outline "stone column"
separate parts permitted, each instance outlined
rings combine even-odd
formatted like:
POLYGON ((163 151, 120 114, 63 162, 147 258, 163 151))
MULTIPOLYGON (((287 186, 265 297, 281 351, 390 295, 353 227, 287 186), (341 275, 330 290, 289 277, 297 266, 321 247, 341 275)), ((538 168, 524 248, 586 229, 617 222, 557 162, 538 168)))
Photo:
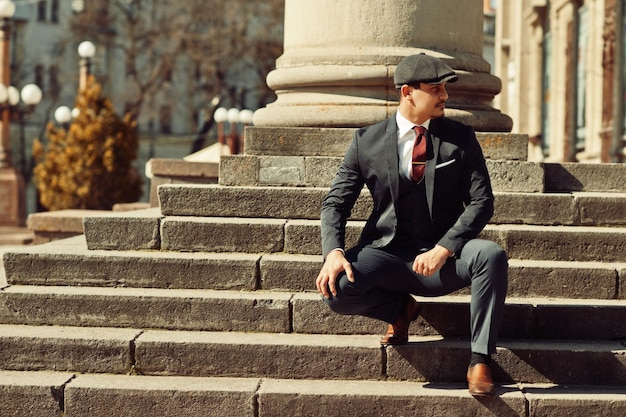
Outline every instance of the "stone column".
POLYGON ((481 0, 440 0, 434 1, 412 0, 285 0, 285 17, 284 53, 276 62, 276 69, 267 76, 268 85, 277 93, 277 100, 254 113, 255 126, 323 127, 360 127, 389 117, 396 110, 397 100, 393 79, 393 70, 402 57, 423 52, 442 58, 459 73, 459 81, 450 85, 447 115, 473 126, 476 130, 506 132, 511 130, 512 122, 510 118, 491 107, 492 98, 501 91, 501 81, 490 73, 489 64, 482 58, 483 36, 483 13, 481 0))

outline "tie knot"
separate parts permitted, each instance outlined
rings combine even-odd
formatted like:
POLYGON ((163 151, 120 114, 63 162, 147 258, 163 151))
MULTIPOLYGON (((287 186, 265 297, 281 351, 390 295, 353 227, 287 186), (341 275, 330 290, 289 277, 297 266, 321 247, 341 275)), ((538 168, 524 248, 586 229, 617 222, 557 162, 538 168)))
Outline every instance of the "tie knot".
POLYGON ((423 135, 425 134, 426 130, 427 129, 423 126, 419 125, 418 126, 414 126, 413 128, 418 136, 423 135))

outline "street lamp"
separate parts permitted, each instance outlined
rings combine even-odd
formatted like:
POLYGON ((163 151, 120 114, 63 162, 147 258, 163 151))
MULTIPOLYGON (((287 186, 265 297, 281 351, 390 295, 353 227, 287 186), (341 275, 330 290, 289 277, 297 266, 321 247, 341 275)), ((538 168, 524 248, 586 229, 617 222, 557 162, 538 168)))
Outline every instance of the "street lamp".
POLYGON ((87 86, 87 81, 89 76, 91 72, 91 59, 95 56, 96 50, 95 46, 92 42, 88 41, 83 41, 78 47, 78 53, 81 59, 80 60, 79 91, 84 90, 87 86))
POLYGON ((3 111, 8 110, 11 115, 16 115, 20 126, 20 165, 22 177, 28 184, 30 177, 30 168, 26 162, 25 137, 25 117, 33 112, 36 105, 40 103, 43 97, 41 89, 36 84, 29 84, 23 87, 20 93, 14 86, 5 87, 5 84, 0 84, 0 107, 2 107, 3 111))
POLYGON ((213 117, 218 127, 218 142, 223 145, 225 143, 224 134, 224 124, 228 119, 228 110, 223 107, 219 107, 215 112, 213 117))
POLYGON ((68 123, 69 123, 72 118, 72 116, 70 108, 66 106, 61 106, 56 109, 54 114, 55 120, 59 123, 64 125, 68 123))

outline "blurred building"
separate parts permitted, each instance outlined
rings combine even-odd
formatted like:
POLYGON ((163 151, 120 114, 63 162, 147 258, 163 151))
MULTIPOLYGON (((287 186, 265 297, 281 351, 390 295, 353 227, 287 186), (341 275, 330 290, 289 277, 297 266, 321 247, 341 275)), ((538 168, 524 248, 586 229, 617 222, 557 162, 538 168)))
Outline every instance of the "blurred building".
MULTIPOLYGON (((494 99, 494 106, 514 119, 513 131, 530 134, 529 156, 533 161, 587 161, 620 162, 624 160, 624 134, 626 127, 624 62, 626 62, 624 0, 484 0, 484 59, 492 65, 492 72, 502 80, 502 92, 494 99)), ((43 137, 45 124, 53 119, 55 109, 60 105, 72 106, 78 88, 79 70, 78 45, 85 40, 95 41, 97 51, 90 67, 121 114, 137 91, 129 86, 126 59, 118 46, 123 44, 121 22, 112 17, 114 3, 107 0, 52 0, 26 1, 14 0, 17 7, 14 19, 11 56, 12 84, 19 88, 33 82, 43 88, 44 100, 25 121, 24 134, 27 155, 34 137, 43 137), (80 17, 94 7, 98 9, 97 20, 84 29, 92 38, 76 35, 80 30, 80 17)), ((250 59, 232 64, 223 76, 222 85, 215 89, 215 80, 201 71, 199 65, 188 57, 177 59, 142 105, 139 117, 139 127, 142 138, 138 167, 143 173, 143 165, 150 157, 182 157, 189 153, 197 132, 202 126, 207 105, 218 92, 222 99, 221 106, 256 109, 274 97, 260 97, 258 85, 264 83, 265 73, 252 68, 250 59)), ((225 20, 216 38, 227 42, 234 30, 225 21, 234 17, 245 20, 243 36, 257 41, 255 48, 282 46, 282 24, 268 24, 258 17, 227 10, 238 5, 267 4, 277 8, 281 0, 229 3, 218 0, 185 0, 190 4, 197 1, 208 11, 205 18, 212 24, 225 20)), ((20 125, 12 126, 13 151, 20 151, 20 125)), ((223 51, 209 66, 231 59, 232 49, 222 47, 223 51)), ((156 8, 168 4, 160 0, 150 0, 156 8)), ((159 51, 151 49, 155 63, 160 61, 159 51)), ((132 13, 134 0, 118 3, 127 5, 132 13)), ((31 200, 28 211, 32 213, 34 204, 31 200)))
POLYGON ((625 53, 624 36, 626 22, 624 0, 498 0, 496 8, 495 64, 494 73, 502 79, 503 85, 501 95, 497 96, 495 106, 514 119, 514 132, 527 133, 531 136, 530 159, 539 161, 623 162, 625 154, 624 134, 626 125, 625 101, 625 53))

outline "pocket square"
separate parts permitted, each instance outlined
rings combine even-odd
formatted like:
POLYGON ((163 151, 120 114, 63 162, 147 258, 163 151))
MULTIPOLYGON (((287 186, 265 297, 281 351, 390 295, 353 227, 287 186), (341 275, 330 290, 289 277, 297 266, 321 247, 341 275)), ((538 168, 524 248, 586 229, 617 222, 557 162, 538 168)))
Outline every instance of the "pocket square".
POLYGON ((435 168, 436 169, 438 169, 449 165, 455 162, 456 160, 457 159, 454 159, 447 161, 436 165, 435 168))

